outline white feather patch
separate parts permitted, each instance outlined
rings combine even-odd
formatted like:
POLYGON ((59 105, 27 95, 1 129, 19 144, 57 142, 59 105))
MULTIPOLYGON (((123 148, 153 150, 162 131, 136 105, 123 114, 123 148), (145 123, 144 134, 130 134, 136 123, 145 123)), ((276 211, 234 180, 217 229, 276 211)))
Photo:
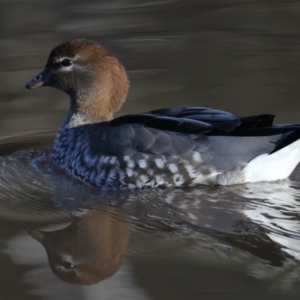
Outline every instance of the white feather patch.
POLYGON ((263 154, 258 156, 249 162, 246 166, 244 170, 245 182, 273 181, 287 178, 293 171, 296 167, 300 160, 300 140, 297 141, 270 155, 268 154, 263 154))

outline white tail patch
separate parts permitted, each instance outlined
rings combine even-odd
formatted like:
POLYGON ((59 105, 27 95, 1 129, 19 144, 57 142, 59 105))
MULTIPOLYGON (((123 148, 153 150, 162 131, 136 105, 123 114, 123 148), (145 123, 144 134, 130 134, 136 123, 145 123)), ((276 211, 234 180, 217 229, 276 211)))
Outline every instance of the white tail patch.
POLYGON ((252 160, 245 166, 244 171, 245 182, 271 181, 283 179, 288 178, 300 161, 300 140, 298 140, 271 155, 267 154, 263 154, 258 156, 252 160))

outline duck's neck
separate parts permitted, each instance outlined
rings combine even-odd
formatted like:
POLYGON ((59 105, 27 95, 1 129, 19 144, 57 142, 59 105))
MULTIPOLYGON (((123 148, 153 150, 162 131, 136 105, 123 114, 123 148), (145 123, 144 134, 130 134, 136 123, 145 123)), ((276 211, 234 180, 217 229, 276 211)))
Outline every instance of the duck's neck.
POLYGON ((66 117, 68 121, 67 126, 71 128, 88 124, 92 124, 99 123, 112 120, 113 118, 113 114, 108 104, 111 100, 98 92, 98 93, 91 91, 88 95, 85 94, 80 96, 78 95, 70 97, 70 108, 69 112, 66 117))
POLYGON ((70 110, 65 118, 66 119, 65 126, 68 128, 72 128, 84 125, 98 123, 100 122, 95 121, 84 114, 83 113, 70 110))

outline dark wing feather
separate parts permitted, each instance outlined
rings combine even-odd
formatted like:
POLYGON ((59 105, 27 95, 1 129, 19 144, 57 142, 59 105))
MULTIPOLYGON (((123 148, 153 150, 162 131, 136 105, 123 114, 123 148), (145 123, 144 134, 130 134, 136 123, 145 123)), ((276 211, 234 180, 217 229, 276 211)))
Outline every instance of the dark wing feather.
POLYGON ((112 126, 118 126, 128 124, 142 124, 148 127, 163 130, 187 133, 209 132, 214 128, 211 124, 204 122, 200 120, 195 120, 187 118, 182 118, 169 116, 165 116, 146 114, 147 113, 139 115, 128 115, 117 118, 111 121, 110 124, 112 126))
POLYGON ((195 149, 195 143, 197 143, 197 141, 192 139, 191 136, 185 134, 181 134, 170 132, 168 134, 171 140, 172 146, 163 154, 168 155, 178 155, 180 152, 180 155, 184 155, 188 154, 195 149))
POLYGON ((176 107, 168 109, 160 109, 147 112, 147 114, 158 116, 167 116, 187 120, 192 120, 207 123, 211 125, 215 128, 219 130, 227 132, 232 130, 241 124, 241 119, 234 115, 225 111, 219 110, 203 107, 195 107, 179 106, 181 107, 176 107))
POLYGON ((204 133, 212 131, 213 129, 222 131, 223 132, 230 132, 237 128, 253 128, 272 127, 274 115, 262 115, 246 117, 241 118, 225 111, 217 110, 204 107, 189 107, 181 106, 179 107, 160 109, 151 111, 137 115, 128 115, 117 118, 110 122, 110 126, 118 126, 128 124, 143 124, 147 127, 170 131, 185 133, 204 133))
POLYGON ((93 137, 91 141, 92 148, 96 148, 97 149, 92 149, 96 155, 110 151, 114 153, 118 156, 119 155, 129 155, 132 151, 132 139, 135 135, 135 132, 131 126, 127 124, 118 128, 111 127, 110 131, 101 130, 99 135, 95 136, 95 138, 102 137, 100 141, 96 143, 93 137), (102 146, 98 150, 98 144, 102 146))
POLYGON ((285 129, 281 139, 276 143, 276 147, 274 148, 270 154, 280 150, 285 147, 297 140, 300 139, 300 125, 287 125, 283 127, 285 128, 285 129))
POLYGON ((236 116, 228 112, 204 107, 194 107, 180 106, 180 107, 160 109, 151 111, 146 114, 149 114, 163 116, 168 116, 176 118, 187 119, 199 121, 207 123, 215 127, 215 129, 226 132, 229 132, 233 130, 238 127, 241 128, 253 128, 272 127, 275 115, 267 114, 253 116, 241 117, 236 116))
POLYGON ((240 118, 241 119, 241 123, 239 127, 240 128, 257 128, 272 127, 273 125, 273 121, 275 117, 275 115, 267 114, 262 114, 264 115, 260 115, 244 117, 240 118))
POLYGON ((166 132, 160 131, 158 135, 155 136, 155 139, 153 144, 150 148, 146 149, 141 149, 139 150, 143 152, 146 150, 147 153, 160 154, 164 153, 169 150, 172 146, 172 142, 170 137, 166 132))

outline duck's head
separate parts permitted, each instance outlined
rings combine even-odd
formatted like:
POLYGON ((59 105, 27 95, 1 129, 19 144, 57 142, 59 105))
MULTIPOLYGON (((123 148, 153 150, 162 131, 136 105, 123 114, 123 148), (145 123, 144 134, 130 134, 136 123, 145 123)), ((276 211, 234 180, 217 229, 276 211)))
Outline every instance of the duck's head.
POLYGON ((129 82, 124 68, 120 61, 106 48, 93 41, 78 39, 61 44, 52 50, 45 67, 38 75, 26 84, 26 89, 32 89, 44 86, 50 86, 62 90, 70 96, 71 102, 71 110, 84 116, 94 122, 106 121, 112 119, 112 114, 119 110, 126 98, 129 86, 129 82))

